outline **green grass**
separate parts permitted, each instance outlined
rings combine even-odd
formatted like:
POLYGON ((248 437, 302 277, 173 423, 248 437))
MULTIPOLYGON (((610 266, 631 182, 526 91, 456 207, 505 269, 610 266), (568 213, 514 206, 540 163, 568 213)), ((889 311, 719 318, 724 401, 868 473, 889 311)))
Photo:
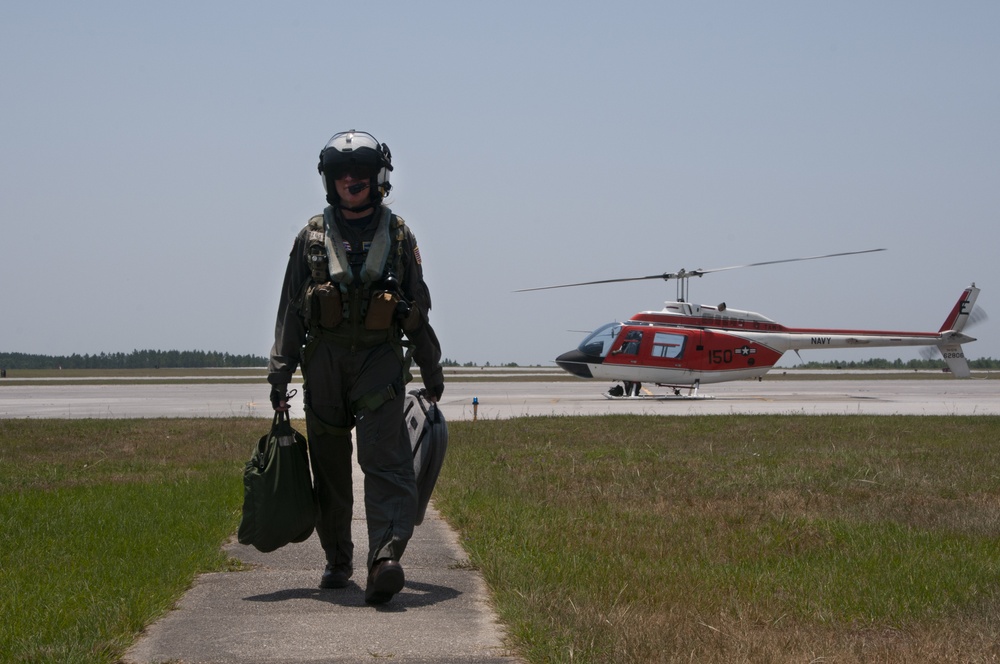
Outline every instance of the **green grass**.
POLYGON ((551 418, 450 423, 449 458, 437 492, 437 505, 458 529, 474 564, 483 571, 515 647, 533 662, 762 661, 804 662, 825 656, 836 662, 996 661, 1000 647, 1000 418, 718 416, 697 418, 617 417, 551 418))
POLYGON ((0 617, 0 662, 115 662, 143 628, 171 607, 198 573, 234 568, 220 548, 237 527, 242 496, 241 469, 256 436, 262 435, 260 420, 131 420, 55 421, 0 420, 0 617))

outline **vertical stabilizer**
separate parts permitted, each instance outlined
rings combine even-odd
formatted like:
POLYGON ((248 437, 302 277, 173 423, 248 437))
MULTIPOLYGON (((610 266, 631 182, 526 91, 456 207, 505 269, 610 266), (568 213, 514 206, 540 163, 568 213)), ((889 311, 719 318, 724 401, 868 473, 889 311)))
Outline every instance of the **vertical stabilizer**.
POLYGON ((939 332, 945 332, 950 330, 958 332, 962 330, 965 326, 973 309, 975 302, 980 291, 973 283, 970 287, 965 290, 939 330, 939 332))
POLYGON ((968 322, 980 290, 974 283, 964 291, 941 327, 939 331, 946 341, 937 345, 953 376, 957 378, 967 378, 972 375, 960 344, 975 340, 970 337, 960 333, 968 322))

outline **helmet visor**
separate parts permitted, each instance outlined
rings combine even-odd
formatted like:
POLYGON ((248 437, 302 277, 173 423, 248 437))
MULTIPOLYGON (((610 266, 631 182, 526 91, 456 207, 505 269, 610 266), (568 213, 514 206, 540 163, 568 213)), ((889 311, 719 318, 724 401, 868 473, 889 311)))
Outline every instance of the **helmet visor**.
POLYGON ((382 162, 381 156, 376 150, 366 147, 351 151, 341 151, 334 147, 330 147, 323 150, 321 157, 322 171, 334 178, 342 177, 348 173, 359 175, 365 174, 369 177, 376 173, 380 167, 382 162))
POLYGON ((345 177, 350 176, 356 180, 368 180, 375 176, 376 169, 366 164, 348 163, 343 163, 329 169, 329 175, 334 180, 344 179, 345 177))

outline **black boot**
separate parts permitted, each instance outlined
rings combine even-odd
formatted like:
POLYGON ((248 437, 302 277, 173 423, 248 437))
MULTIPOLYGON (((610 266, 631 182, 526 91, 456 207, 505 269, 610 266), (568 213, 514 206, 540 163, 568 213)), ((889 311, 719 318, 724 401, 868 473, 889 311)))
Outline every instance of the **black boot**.
POLYGON ((402 590, 405 580, 403 568, 398 561, 390 559, 381 559, 374 564, 368 578, 365 599, 366 603, 375 605, 387 603, 394 595, 402 590))
POLYGON ((343 588, 349 585, 349 580, 353 572, 352 568, 348 565, 336 565, 328 563, 323 573, 319 586, 322 589, 336 589, 343 588))

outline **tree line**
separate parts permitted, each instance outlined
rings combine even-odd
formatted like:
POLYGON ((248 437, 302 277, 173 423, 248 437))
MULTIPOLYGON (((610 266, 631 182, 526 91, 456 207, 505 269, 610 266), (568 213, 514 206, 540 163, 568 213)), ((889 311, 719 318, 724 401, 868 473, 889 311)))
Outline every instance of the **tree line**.
MULTIPOLYGON (((816 369, 877 369, 914 370, 943 370, 948 366, 944 360, 934 359, 912 359, 905 362, 901 359, 891 360, 879 358, 873 358, 867 360, 846 362, 840 361, 816 362, 812 361, 797 365, 797 368, 816 369)), ((992 358, 967 359, 970 369, 977 370, 991 370, 1000 369, 1000 361, 992 358)))
POLYGON ((268 360, 264 357, 253 355, 236 355, 222 352, 206 351, 184 351, 134 350, 129 353, 74 354, 66 356, 53 356, 19 353, 0 353, 0 367, 7 369, 144 369, 169 368, 266 367, 268 360))

